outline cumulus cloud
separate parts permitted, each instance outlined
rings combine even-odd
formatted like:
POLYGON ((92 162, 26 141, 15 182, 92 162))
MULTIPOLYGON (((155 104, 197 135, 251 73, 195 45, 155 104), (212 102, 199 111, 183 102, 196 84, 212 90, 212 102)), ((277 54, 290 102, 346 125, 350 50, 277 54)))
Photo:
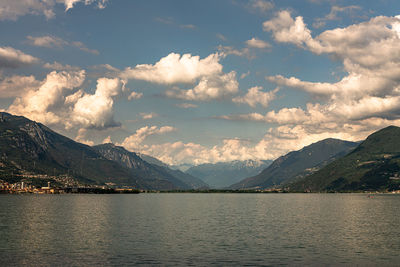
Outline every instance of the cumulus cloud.
POLYGON ((170 85, 177 84, 197 84, 190 89, 182 89, 176 86, 166 91, 166 97, 196 101, 207 101, 215 99, 221 99, 230 95, 237 93, 238 89, 238 83, 236 79, 236 72, 223 73, 223 67, 219 62, 222 56, 218 53, 212 54, 202 59, 198 56, 193 56, 189 54, 181 55, 173 53, 161 59, 153 65, 149 64, 144 64, 138 65, 133 68, 127 68, 119 74, 122 79, 131 79, 142 80, 154 83, 170 85))
POLYGON ((92 146, 94 145, 94 142, 91 140, 85 139, 86 133, 87 135, 87 130, 84 128, 82 128, 78 130, 78 133, 75 139, 76 142, 82 143, 87 145, 92 146))
POLYGON ((243 154, 270 157, 288 152, 328 137, 355 141, 363 139, 374 131, 389 125, 400 125, 400 68, 400 17, 376 17, 361 23, 326 31, 314 38, 301 17, 292 18, 289 11, 281 11, 272 19, 264 23, 264 29, 271 32, 277 42, 291 43, 301 48, 307 49, 316 54, 328 54, 335 60, 341 61, 347 74, 337 82, 303 81, 295 76, 287 78, 281 75, 267 77, 268 80, 279 85, 308 92, 313 96, 318 96, 321 102, 309 103, 302 107, 287 107, 264 113, 234 114, 217 117, 221 119, 241 121, 254 121, 266 123, 272 126, 261 140, 255 146, 248 146, 243 154))
POLYGON ((132 91, 128 97, 128 100, 139 99, 143 97, 143 93, 139 93, 134 91, 132 91))
POLYGON ((178 88, 174 88, 166 91, 166 95, 169 97, 187 100, 208 101, 214 99, 222 99, 237 93, 238 91, 238 83, 236 79, 236 72, 233 71, 229 73, 216 76, 204 77, 200 79, 199 83, 192 89, 187 90, 183 90, 178 88))
POLYGON ((175 53, 171 53, 153 65, 149 64, 142 64, 138 65, 133 68, 127 68, 121 73, 121 77, 125 79, 131 79, 142 80, 155 83, 162 84, 191 83, 195 82, 199 77, 210 76, 221 73, 222 69, 222 66, 219 62, 220 58, 220 54, 212 54, 207 57, 202 59, 198 56, 193 56, 189 54, 180 55, 175 53))
POLYGON ((52 19, 55 15, 54 8, 56 4, 63 4, 65 7, 65 11, 67 11, 72 8, 73 8, 76 3, 81 2, 86 5, 90 5, 95 3, 97 7, 101 9, 105 7, 107 0, 16 0, 2 0, 0 3, 0 20, 15 20, 19 17, 29 14, 34 15, 42 15, 46 17, 46 19, 52 19))
POLYGON ((38 62, 40 60, 30 55, 26 54, 19 50, 15 49, 11 47, 0 47, 0 68, 16 68, 33 64, 38 62))
POLYGON ((22 115, 45 124, 59 126, 66 129, 77 128, 82 128, 86 129, 93 128, 99 129, 117 126, 120 125, 113 120, 113 110, 114 98, 121 94, 125 87, 125 83, 118 78, 111 79, 105 78, 98 78, 95 94, 89 94, 80 89, 85 79, 85 71, 81 70, 79 71, 64 71, 58 72, 54 71, 48 74, 44 80, 39 82, 23 95, 16 98, 7 111, 17 115, 22 115))
POLYGON ((252 39, 246 41, 246 43, 249 47, 263 49, 271 47, 271 46, 268 42, 261 40, 258 39, 253 37, 252 39))
POLYGON ((77 41, 67 41, 55 36, 39 36, 35 37, 31 36, 27 36, 28 41, 34 46, 50 48, 61 48, 67 46, 74 47, 86 52, 98 55, 100 53, 96 50, 87 48, 86 45, 81 42, 77 41))
POLYGON ((13 76, 0 78, 0 98, 11 98, 21 96, 28 91, 39 86, 40 82, 36 80, 36 79, 33 75, 27 76, 23 76, 15 75, 13 76))
POLYGON ((128 150, 137 152, 141 152, 147 149, 148 145, 143 144, 146 138, 152 135, 160 135, 176 131, 177 129, 171 126, 164 126, 160 127, 154 126, 146 126, 136 130, 136 131, 133 135, 126 137, 120 145, 124 146, 128 150))
POLYGON ((252 107, 254 107, 258 104, 262 105, 263 107, 267 107, 272 100, 274 100, 279 89, 277 88, 274 90, 267 92, 262 92, 262 87, 257 86, 249 89, 246 95, 233 98, 232 101, 236 103, 247 104, 252 107))

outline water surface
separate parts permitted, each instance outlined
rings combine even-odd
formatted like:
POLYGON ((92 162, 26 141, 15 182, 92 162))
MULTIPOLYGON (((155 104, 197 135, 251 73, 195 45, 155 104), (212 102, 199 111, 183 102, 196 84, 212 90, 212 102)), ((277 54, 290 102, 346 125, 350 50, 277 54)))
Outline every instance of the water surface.
POLYGON ((399 216, 400 195, 377 195, 369 199, 366 194, 187 194, 94 195, 0 195, 0 266, 33 265, 55 266, 64 265, 83 266, 88 265, 115 266, 139 264, 152 265, 244 265, 311 264, 354 265, 397 265, 400 261, 400 220, 399 216))

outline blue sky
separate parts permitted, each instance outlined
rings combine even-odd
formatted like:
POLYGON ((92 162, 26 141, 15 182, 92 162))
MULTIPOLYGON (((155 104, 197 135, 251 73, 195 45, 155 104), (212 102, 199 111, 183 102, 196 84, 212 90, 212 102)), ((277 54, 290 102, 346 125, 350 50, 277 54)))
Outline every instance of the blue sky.
POLYGON ((367 1, 313 0, 280 1, 260 0, 243 1, 235 0, 201 1, 53 0, 1 0, 0 5, 0 109, 38 121, 75 140, 89 144, 97 144, 111 141, 132 151, 150 154, 170 164, 211 162, 250 159, 273 159, 285 153, 328 137, 352 140, 361 140, 374 131, 388 125, 400 125, 400 33, 399 2, 394 0, 367 1))

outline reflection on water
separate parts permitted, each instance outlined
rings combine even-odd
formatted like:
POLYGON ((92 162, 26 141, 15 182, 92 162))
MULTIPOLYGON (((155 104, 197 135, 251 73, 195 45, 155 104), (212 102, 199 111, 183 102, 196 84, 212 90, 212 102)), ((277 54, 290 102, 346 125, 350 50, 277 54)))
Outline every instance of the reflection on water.
POLYGON ((400 220, 398 214, 400 203, 400 195, 378 195, 371 199, 362 194, 141 194, 137 195, 33 195, 26 196, 0 195, 0 265, 79 265, 100 265, 104 266, 137 264, 190 265, 222 265, 309 264, 397 264, 400 259, 400 220))

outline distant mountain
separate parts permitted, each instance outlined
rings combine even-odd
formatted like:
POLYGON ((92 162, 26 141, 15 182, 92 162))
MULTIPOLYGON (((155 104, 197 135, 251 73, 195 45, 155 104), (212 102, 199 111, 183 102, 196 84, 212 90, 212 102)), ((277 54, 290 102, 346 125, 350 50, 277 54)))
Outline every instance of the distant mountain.
POLYGON ((221 162, 214 164, 203 164, 189 168, 186 172, 191 175, 197 177, 201 179, 213 188, 224 188, 245 178, 246 177, 257 174, 267 167, 273 161, 251 160, 241 161, 221 162))
POLYGON ((117 162, 121 165, 130 169, 142 177, 150 177, 155 178, 158 180, 165 180, 170 182, 176 187, 168 189, 189 189, 208 188, 208 185, 197 178, 193 177, 178 170, 173 170, 167 167, 168 165, 150 156, 142 154, 138 154, 126 150, 125 148, 109 143, 95 146, 93 148, 106 158, 117 162))
POLYGON ((288 185, 289 189, 295 191, 351 191, 400 190, 400 127, 390 126, 372 134, 353 151, 344 157, 336 160, 317 172, 297 182, 288 185))
POLYGON ((52 176, 68 175, 83 183, 102 184, 110 182, 122 185, 131 185, 139 188, 150 189, 150 184, 141 177, 133 173, 128 168, 123 168, 118 164, 105 158, 99 154, 92 148, 86 145, 74 141, 66 137, 56 133, 47 127, 21 116, 14 116, 8 113, 0 112, 0 179, 7 181, 12 181, 20 179, 27 174, 44 174, 52 176))
MULTIPOLYGON (((154 165, 157 165, 165 168, 167 172, 168 172, 175 177, 182 181, 186 184, 190 186, 191 189, 202 189, 209 188, 209 185, 200 179, 184 172, 180 169, 178 168, 174 168, 174 166, 171 166, 159 160, 158 159, 145 154, 138 154, 142 159, 154 165)), ((190 164, 183 164, 180 166, 188 165, 190 164)))
POLYGON ((144 154, 140 153, 136 153, 140 158, 147 162, 151 164, 160 166, 165 167, 169 167, 169 165, 165 163, 154 157, 144 154))
POLYGON ((193 164, 183 163, 182 164, 172 165, 169 166, 171 169, 178 170, 185 172, 189 169, 194 166, 193 164))
POLYGON ((294 151, 282 156, 273 162, 269 167, 265 169, 259 174, 255 176, 247 178, 231 186, 232 189, 262 189, 275 187, 292 180, 307 176, 307 175, 316 171, 334 160, 347 154, 357 146, 357 143, 339 140, 337 139, 326 139, 310 145, 298 151, 294 151))

